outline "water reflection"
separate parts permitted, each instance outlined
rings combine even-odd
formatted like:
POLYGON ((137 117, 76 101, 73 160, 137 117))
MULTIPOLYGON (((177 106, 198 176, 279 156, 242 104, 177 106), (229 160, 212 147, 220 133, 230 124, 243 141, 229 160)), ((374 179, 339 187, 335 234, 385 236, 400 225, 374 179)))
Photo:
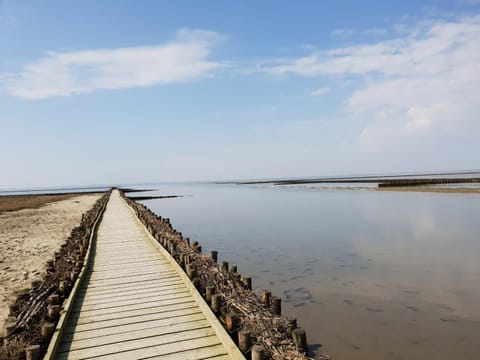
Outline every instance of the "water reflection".
POLYGON ((283 297, 285 313, 295 314, 306 329, 311 343, 324 345, 323 350, 338 359, 404 359, 449 358, 478 359, 480 344, 474 337, 480 332, 480 267, 478 259, 480 254, 479 227, 476 217, 480 209, 480 199, 477 195, 396 192, 283 189, 268 186, 199 185, 160 185, 157 195, 192 195, 184 198, 145 201, 149 207, 162 216, 170 217, 174 226, 188 236, 200 242, 205 251, 219 250, 219 257, 239 265, 239 272, 252 275, 256 289, 268 288, 283 297))

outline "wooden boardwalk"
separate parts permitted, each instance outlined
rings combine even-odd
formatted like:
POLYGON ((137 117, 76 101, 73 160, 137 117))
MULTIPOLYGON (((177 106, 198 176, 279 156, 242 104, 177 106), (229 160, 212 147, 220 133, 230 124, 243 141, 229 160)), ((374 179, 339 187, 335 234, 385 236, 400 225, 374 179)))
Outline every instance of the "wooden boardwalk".
POLYGON ((97 237, 91 248, 93 258, 92 265, 80 286, 53 357, 57 359, 197 359, 245 359, 183 272, 167 252, 156 243, 117 191, 113 191, 99 227, 97 237))

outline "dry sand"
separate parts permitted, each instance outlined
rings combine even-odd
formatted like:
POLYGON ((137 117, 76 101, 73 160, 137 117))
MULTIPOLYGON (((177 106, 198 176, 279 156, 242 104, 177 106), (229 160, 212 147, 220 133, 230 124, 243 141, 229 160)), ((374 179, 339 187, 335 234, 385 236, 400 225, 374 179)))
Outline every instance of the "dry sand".
POLYGON ((68 199, 50 203, 35 209, 30 208, 21 210, 0 212, 0 329, 2 329, 4 320, 8 314, 8 306, 14 298, 15 292, 30 287, 33 280, 40 279, 45 267, 46 261, 52 259, 54 253, 66 239, 74 227, 80 224, 82 214, 91 208, 101 194, 89 194, 72 197, 68 199))

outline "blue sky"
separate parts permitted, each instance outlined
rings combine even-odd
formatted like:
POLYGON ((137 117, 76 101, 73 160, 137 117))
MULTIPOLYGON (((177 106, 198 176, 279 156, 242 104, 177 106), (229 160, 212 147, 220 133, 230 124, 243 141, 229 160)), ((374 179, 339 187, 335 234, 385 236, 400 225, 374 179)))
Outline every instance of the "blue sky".
POLYGON ((0 1, 0 148, 2 167, 0 188, 185 180, 205 180, 398 172, 406 171, 478 169, 480 93, 480 0, 410 1, 94 1, 0 1))

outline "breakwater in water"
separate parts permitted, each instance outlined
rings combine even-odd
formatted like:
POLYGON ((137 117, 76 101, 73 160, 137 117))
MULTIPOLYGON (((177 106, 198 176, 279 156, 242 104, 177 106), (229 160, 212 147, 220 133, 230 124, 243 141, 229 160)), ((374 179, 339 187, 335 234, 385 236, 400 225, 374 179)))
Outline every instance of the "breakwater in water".
MULTIPOLYGON (((179 232, 173 229, 169 219, 158 216, 143 205, 137 203, 125 197, 143 223, 152 235, 172 256, 183 268, 197 289, 204 297, 242 351, 256 359, 266 358, 277 359, 308 359, 307 354, 308 350, 305 331, 298 326, 295 318, 291 317, 283 318, 281 314, 281 298, 274 296, 268 291, 264 290, 259 298, 252 290, 252 281, 250 277, 240 275, 236 266, 232 266, 226 261, 218 263, 218 252, 212 251, 210 255, 202 254, 202 249, 200 244, 185 237, 179 232)), ((317 359, 328 359, 327 355, 318 355, 317 359)))

